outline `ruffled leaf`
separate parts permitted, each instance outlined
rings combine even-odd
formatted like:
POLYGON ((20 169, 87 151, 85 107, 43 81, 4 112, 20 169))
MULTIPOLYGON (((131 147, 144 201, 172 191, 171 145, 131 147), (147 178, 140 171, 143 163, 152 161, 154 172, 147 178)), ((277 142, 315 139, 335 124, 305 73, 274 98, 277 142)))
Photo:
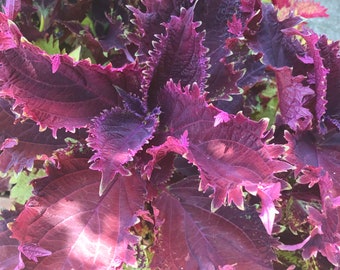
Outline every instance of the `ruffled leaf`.
POLYGON ((312 113, 306 108, 304 106, 314 94, 314 91, 310 88, 306 86, 303 86, 304 76, 292 76, 292 69, 288 67, 284 67, 280 68, 275 68, 276 81, 277 85, 279 102, 279 107, 283 122, 288 125, 291 129, 295 131, 300 130, 305 130, 311 126, 313 117, 312 113))
MULTIPOLYGON (((273 173, 287 170, 292 167, 287 163, 277 160, 284 152, 284 147, 277 145, 266 145, 262 140, 267 125, 266 121, 255 122, 248 119, 241 114, 231 116, 229 121, 214 125, 216 120, 215 116, 224 113, 212 106, 205 103, 204 96, 200 96, 198 87, 194 85, 190 93, 189 87, 185 88, 183 93, 179 85, 169 82, 162 94, 161 108, 168 117, 166 121, 170 136, 162 145, 149 149, 148 152, 153 156, 153 160, 149 163, 149 167, 154 167, 156 163, 164 157, 167 152, 175 152, 181 155, 198 168, 201 180, 200 189, 207 190, 209 186, 214 189, 212 209, 216 210, 226 203, 227 197, 229 205, 233 200, 239 208, 243 207, 242 200, 239 199, 241 195, 241 187, 245 187, 250 192, 257 194, 258 189, 263 190, 277 181, 273 173), (182 114, 185 107, 186 115, 182 114), (254 161, 249 164, 248 160, 254 161)), ((273 221, 274 212, 269 210, 273 221)), ((270 204, 266 203, 262 206, 266 208, 270 204)), ((269 233, 272 229, 267 227, 269 233)))
POLYGON ((291 67, 300 64, 297 56, 303 54, 304 52, 302 45, 296 40, 282 31, 282 30, 289 29, 303 21, 298 17, 290 17, 280 22, 277 17, 277 11, 275 11, 272 5, 263 5, 262 12, 262 19, 254 17, 253 21, 250 21, 248 27, 256 34, 246 35, 250 42, 249 45, 254 51, 263 53, 263 60, 264 64, 279 67, 287 66, 291 67), (255 29, 257 28, 259 23, 259 29, 255 29))
POLYGON ((328 72, 323 63, 319 48, 317 48, 317 43, 319 39, 317 34, 312 32, 303 33, 298 31, 295 29, 290 29, 285 31, 286 33, 300 35, 305 39, 307 46, 307 51, 305 56, 299 58, 304 62, 308 61, 306 62, 309 64, 313 64, 314 68, 312 72, 308 74, 310 80, 310 84, 314 86, 313 88, 315 92, 315 112, 314 112, 317 123, 317 126, 320 131, 320 125, 321 119, 325 113, 327 104, 326 95, 327 83, 326 76, 328 72))
POLYGON ((138 29, 139 34, 132 34, 129 36, 131 40, 139 46, 138 55, 145 59, 145 56, 149 55, 149 51, 153 49, 152 43, 156 40, 155 36, 165 32, 162 23, 169 21, 171 16, 179 16, 181 7, 187 8, 191 6, 193 1, 189 0, 185 0, 175 1, 168 0, 158 1, 147 0, 143 1, 146 11, 144 12, 132 6, 127 6, 134 14, 135 18, 133 21, 136 25, 138 29))
POLYGON ((51 164, 47 168, 49 176, 33 181, 34 195, 28 202, 23 210, 12 226, 13 237, 19 240, 21 246, 22 258, 27 269, 46 268, 52 268, 57 269, 61 267, 83 269, 118 267, 123 263, 134 265, 136 261, 131 247, 138 242, 138 238, 129 233, 129 227, 133 225, 138 221, 136 212, 143 208, 144 183, 135 172, 129 177, 119 176, 117 180, 101 198, 98 194, 100 176, 98 172, 88 169, 87 158, 77 158, 69 157, 59 152, 58 157, 59 170, 51 164), (36 264, 28 259, 38 261, 36 264), (45 257, 36 258, 41 255, 45 257))
POLYGON ((158 35, 159 41, 153 44, 155 48, 150 59, 150 69, 147 76, 150 81, 148 86, 148 107, 152 109, 157 105, 157 96, 160 90, 170 78, 175 82, 179 82, 184 86, 195 82, 200 86, 203 91, 207 75, 206 71, 208 67, 206 55, 207 50, 202 44, 204 33, 197 33, 196 28, 201 24, 197 22, 193 22, 194 9, 190 8, 187 10, 183 8, 179 17, 172 16, 169 22, 163 24, 166 30, 166 35, 158 35))
POLYGON ((326 101, 327 99, 326 108, 326 112, 327 118, 330 118, 333 123, 340 129, 340 106, 338 101, 340 93, 340 67, 339 46, 339 42, 333 42, 329 43, 326 36, 322 36, 318 41, 317 45, 320 50, 320 56, 322 57, 325 68, 329 70, 327 77, 327 86, 326 101))
POLYGON ((157 110, 152 114, 145 116, 135 115, 137 114, 118 108, 116 108, 109 111, 106 111, 98 117, 94 119, 93 123, 89 130, 88 145, 93 148, 96 152, 89 160, 94 162, 91 166, 91 168, 102 172, 102 177, 100 189, 100 194, 103 194, 104 190, 108 187, 117 174, 120 174, 124 176, 131 174, 129 170, 123 166, 126 162, 133 160, 134 155, 151 139, 158 123, 158 117, 159 111, 157 110))
POLYGON ((199 180, 194 177, 185 179, 168 187, 168 191, 163 191, 155 201, 153 205, 159 209, 158 219, 163 221, 160 228, 160 233, 157 238, 157 243, 151 267, 173 269, 216 269, 234 265, 235 269, 272 269, 272 261, 276 257, 270 247, 276 242, 267 235, 255 210, 248 208, 243 212, 234 207, 222 207, 215 213, 210 212, 210 202, 209 193, 203 194, 197 190, 199 180))

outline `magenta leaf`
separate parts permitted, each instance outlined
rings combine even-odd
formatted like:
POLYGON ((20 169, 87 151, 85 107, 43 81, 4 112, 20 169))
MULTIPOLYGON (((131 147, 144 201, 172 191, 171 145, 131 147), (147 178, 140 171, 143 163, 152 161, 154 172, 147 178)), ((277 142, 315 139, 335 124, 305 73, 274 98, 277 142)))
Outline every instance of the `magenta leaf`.
POLYGON ((0 51, 5 50, 12 49, 10 48, 15 48, 19 45, 20 41, 21 34, 17 26, 10 21, 8 19, 4 14, 0 12, 0 30, 1 28, 0 35, 0 51))
POLYGON ((274 68, 275 73, 278 92, 279 104, 280 112, 283 122, 288 125, 291 129, 295 131, 300 130, 305 130, 311 126, 313 117, 312 113, 306 108, 304 106, 308 101, 314 95, 314 91, 310 88, 302 84, 305 78, 302 76, 292 76, 292 69, 286 66, 281 68, 274 68))
POLYGON ((23 257, 27 269, 50 268, 85 269, 119 267, 123 262, 131 265, 135 264, 134 252, 131 248, 139 239, 129 233, 128 228, 138 222, 136 212, 143 208, 144 183, 134 171, 130 177, 118 176, 116 181, 101 198, 98 194, 100 176, 98 172, 89 169, 87 159, 70 157, 60 152, 58 156, 59 169, 50 164, 47 168, 49 176, 33 181, 34 192, 35 196, 31 197, 24 209, 16 220, 12 227, 13 237, 19 240, 22 253, 30 259, 38 262, 34 263, 23 257), (45 257, 36 258, 41 255, 45 257))
POLYGON ((5 5, 3 7, 4 11, 6 15, 9 19, 14 20, 21 8, 21 0, 5 0, 5 5))
POLYGON ((158 219, 164 222, 160 225, 160 232, 157 238, 157 245, 155 249, 155 255, 150 267, 173 269, 217 269, 234 269, 222 267, 234 265, 236 269, 272 269, 272 261, 275 257, 270 245, 276 243, 266 232, 254 208, 247 208, 244 212, 234 207, 222 207, 214 213, 210 212, 210 200, 207 194, 203 194, 197 190, 199 181, 197 177, 191 177, 170 186, 167 191, 163 191, 155 201, 154 205, 160 211, 158 219))
POLYGON ((207 77, 206 71, 208 67, 208 60, 205 55, 207 50, 202 44, 204 37, 204 33, 197 33, 196 28, 201 24, 198 22, 193 22, 194 8, 187 9, 181 8, 180 17, 172 16, 169 22, 163 24, 166 30, 166 34, 162 35, 158 35, 159 41, 154 43, 155 48, 151 55, 150 64, 150 70, 148 70, 148 79, 150 80, 148 90, 148 107, 152 109, 156 106, 157 102, 156 98, 159 91, 166 83, 170 79, 176 82, 180 82, 184 86, 195 82, 200 86, 203 91, 207 77))
POLYGON ((94 162, 91 166, 91 168, 102 172, 102 177, 100 189, 100 194, 103 194, 104 191, 115 177, 117 173, 125 176, 131 173, 128 169, 123 166, 126 163, 133 160, 134 155, 151 139, 158 123, 158 117, 159 111, 157 110, 152 114, 145 116, 136 115, 136 114, 119 108, 115 108, 110 111, 106 111, 98 117, 94 119, 93 124, 89 129, 88 145, 93 148, 96 152, 89 160, 94 162))

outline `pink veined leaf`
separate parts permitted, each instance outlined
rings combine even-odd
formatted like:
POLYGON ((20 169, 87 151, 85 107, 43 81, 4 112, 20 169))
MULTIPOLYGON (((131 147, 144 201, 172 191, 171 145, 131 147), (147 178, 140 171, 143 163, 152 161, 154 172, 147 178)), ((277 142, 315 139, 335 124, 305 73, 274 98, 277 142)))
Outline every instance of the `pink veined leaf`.
MULTIPOLYGON (((174 152, 181 155, 198 168, 201 180, 200 189, 205 191, 211 186, 214 190, 212 205, 212 210, 215 211, 226 203, 227 197, 229 205, 232 201, 242 210, 242 187, 255 195, 261 190, 265 192, 266 188, 279 181, 273 174, 293 168, 287 163, 277 159, 284 154, 284 148, 279 145, 267 145, 262 140, 267 125, 266 121, 255 122, 248 119, 241 114, 234 116, 230 115, 230 120, 214 127, 215 117, 221 112, 212 105, 206 104, 204 97, 200 95, 199 88, 195 84, 191 89, 187 86, 183 92, 179 85, 169 82, 162 93, 161 110, 167 115, 164 119, 169 131, 167 139, 163 144, 151 148, 147 150, 153 157, 147 167, 152 168, 169 152, 174 152)), ((271 207, 268 199, 262 208, 271 207)), ((270 221, 276 215, 272 210, 268 210, 271 214, 270 221)), ((278 196, 274 196, 271 200, 276 200, 278 196)), ((268 232, 272 229, 267 226, 268 232)))
MULTIPOLYGON (((72 137, 74 138, 79 135, 66 132, 63 130, 58 131, 58 139, 53 138, 51 130, 45 130, 44 132, 40 132, 36 123, 31 120, 27 120, 24 122, 17 122, 14 114, 10 109, 11 103, 3 99, 0 99, 0 148, 2 151, 0 154, 0 171, 5 172, 13 168, 15 172, 19 172, 24 168, 32 168, 34 160, 40 155, 50 156, 54 150, 67 146, 64 140, 67 137, 72 137)), ((84 137, 86 135, 84 131, 83 133, 84 137)))
POLYGON ((166 83, 170 79, 176 82, 180 82, 184 86, 195 82, 200 86, 203 91, 207 77, 208 60, 206 56, 207 50, 202 44, 204 37, 204 32, 197 33, 196 30, 201 24, 193 21, 194 11, 194 7, 187 9, 182 8, 179 17, 173 15, 169 22, 163 24, 167 33, 163 35, 157 35, 158 41, 153 44, 154 49, 151 53, 150 63, 146 78, 146 87, 148 90, 148 107, 152 109, 157 105, 157 98, 159 91, 166 83))
POLYGON ((313 117, 312 113, 306 108, 304 106, 307 101, 314 95, 314 91, 307 86, 303 86, 302 82, 305 79, 303 75, 297 76, 292 76, 292 69, 286 66, 281 68, 273 68, 275 72, 278 93, 280 113, 283 120, 285 124, 289 125, 290 128, 295 131, 300 130, 305 130, 311 126, 313 117))
POLYGON ((158 219, 162 221, 156 240, 155 253, 151 264, 151 268, 179 269, 272 269, 272 261, 276 257, 270 247, 275 245, 275 240, 266 233, 255 209, 248 209, 241 211, 235 207, 222 207, 213 214, 210 210, 210 202, 209 193, 203 194, 197 190, 199 182, 198 177, 190 177, 170 186, 157 197, 153 204, 159 211, 158 219))
POLYGON ((10 20, 14 20, 16 17, 21 8, 21 0, 6 0, 5 2, 4 8, 3 6, 6 15, 10 20))
POLYGON ((52 165, 47 166, 49 176, 32 181, 35 196, 31 197, 12 226, 13 237, 20 241, 23 262, 27 269, 107 269, 113 267, 120 267, 122 263, 133 265, 137 262, 132 248, 138 241, 138 237, 129 234, 129 228, 139 221, 135 213, 143 208, 145 188, 143 180, 134 171, 130 177, 119 176, 116 182, 107 189, 105 193, 101 198, 98 194, 100 179, 100 174, 88 168, 88 159, 68 157, 66 153, 58 153, 58 169, 52 165), (36 258, 40 255, 45 257, 36 258))
POLYGON ((90 161, 93 161, 91 168, 102 172, 102 176, 99 194, 102 195, 105 190, 114 179, 117 174, 125 176, 132 174, 124 165, 126 163, 133 160, 134 155, 153 137, 153 134, 158 124, 158 110, 151 114, 146 116, 140 116, 129 111, 118 108, 115 108, 110 111, 106 111, 98 117, 94 119, 93 123, 89 130, 90 135, 87 140, 90 147, 94 149, 96 153, 91 157, 90 161))

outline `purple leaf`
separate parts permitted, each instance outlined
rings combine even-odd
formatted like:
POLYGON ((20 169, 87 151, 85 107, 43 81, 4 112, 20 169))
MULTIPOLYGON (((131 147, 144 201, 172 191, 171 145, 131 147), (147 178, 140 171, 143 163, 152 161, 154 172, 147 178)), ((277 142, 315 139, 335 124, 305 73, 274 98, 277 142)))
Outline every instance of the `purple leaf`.
POLYGON ((282 119, 284 123, 288 125, 291 129, 295 131, 300 130, 305 130, 311 127, 313 116, 311 112, 306 108, 304 106, 314 94, 313 90, 307 86, 303 86, 304 76, 292 76, 292 69, 288 67, 283 67, 281 68, 274 68, 275 73, 276 77, 276 81, 278 90, 279 106, 282 119))
POLYGON ((8 229, 8 225, 16 218, 18 214, 17 212, 5 210, 1 212, 0 229, 0 263, 1 269, 15 269, 19 262, 19 253, 18 248, 19 244, 17 240, 10 237, 12 232, 8 229))
POLYGON ((130 177, 118 176, 117 180, 106 192, 103 196, 99 197, 98 192, 100 177, 99 173, 88 168, 87 159, 69 157, 65 154, 59 154, 59 169, 50 164, 47 168, 50 176, 33 181, 34 192, 35 196, 30 198, 25 207, 13 225, 13 237, 19 240, 22 247, 22 252, 30 259, 36 260, 37 252, 41 255, 47 255, 50 251, 51 255, 39 258, 37 264, 23 258, 27 269, 50 268, 56 269, 61 268, 70 268, 85 269, 119 267, 123 262, 131 265, 135 264, 134 251, 130 248, 137 243, 138 238, 130 234, 128 229, 138 221, 136 212, 143 208, 144 183, 134 171, 130 177))
POLYGON ((210 0, 208 1, 198 1, 195 11, 195 15, 194 20, 202 22, 202 26, 198 29, 204 29, 206 32, 206 37, 203 42, 203 45, 209 49, 207 55, 210 59, 209 63, 211 66, 208 71, 209 75, 207 82, 207 92, 209 92, 209 96, 212 100, 221 98, 225 99, 229 97, 229 94, 238 94, 241 92, 236 85, 237 80, 241 77, 242 73, 235 71, 233 64, 229 62, 226 58, 230 53, 228 48, 226 48, 226 40, 234 35, 229 30, 228 22, 230 22, 234 16, 238 21, 238 28, 243 27, 254 11, 255 5, 254 1, 252 1, 252 8, 251 12, 244 12, 241 10, 244 5, 237 0, 210 0))
POLYGON ((197 22, 193 22, 194 7, 187 9, 182 8, 179 17, 172 16, 170 22, 162 24, 166 30, 166 35, 158 35, 159 42, 154 43, 155 50, 152 53, 150 61, 150 70, 148 70, 147 80, 149 80, 148 89, 148 107, 152 109, 157 105, 157 94, 170 78, 175 82, 179 82, 184 86, 195 82, 200 86, 203 92, 207 76, 206 72, 208 65, 208 60, 205 55, 207 50, 202 44, 204 33, 197 33, 195 29, 201 24, 197 22))
MULTIPOLYGON (((147 150, 153 156, 153 160, 147 165, 151 168, 169 152, 174 152, 181 155, 198 168, 201 180, 200 188, 205 191, 211 186, 214 190, 212 205, 212 210, 216 210, 226 203, 228 197, 228 205, 233 201, 241 210, 243 206, 242 193, 241 187, 245 187, 251 194, 257 194, 259 190, 263 192, 279 180, 274 175, 274 173, 290 169, 291 165, 277 159, 284 154, 284 148, 279 145, 267 145, 262 141, 267 125, 266 121, 255 122, 248 119, 241 114, 230 116, 230 120, 216 125, 216 117, 222 113, 227 114, 210 105, 205 104, 204 96, 200 95, 197 85, 185 88, 183 93, 179 85, 169 82, 162 94, 161 109, 169 117, 165 119, 170 135, 162 145, 147 150), (182 115, 185 107, 186 114, 182 115), (250 160, 254 161, 250 163, 246 161, 250 160)), ((262 208, 272 214, 269 220, 273 220, 275 213, 267 208, 272 208, 266 197, 262 208)), ((271 199, 276 200, 276 195, 271 199)), ((269 233, 271 228, 267 227, 269 233)))
POLYGON ((1 73, 0 78, 2 82, 0 86, 0 94, 3 96, 8 96, 16 100, 14 107, 23 106, 23 114, 28 116, 39 124, 43 129, 47 127, 51 128, 55 136, 57 129, 64 127, 67 131, 72 131, 76 128, 87 126, 92 118, 98 115, 104 109, 108 109, 114 106, 121 105, 121 99, 113 87, 114 84, 124 89, 129 89, 132 93, 137 93, 140 86, 141 73, 137 65, 131 64, 119 69, 114 69, 110 66, 104 67, 97 65, 92 65, 87 61, 82 61, 75 63, 68 55, 49 56, 39 49, 28 43, 22 43, 19 47, 0 52, 1 73))
POLYGON ((272 269, 272 261, 275 257, 270 247, 275 241, 267 235, 255 209, 248 208, 243 212, 234 207, 223 207, 214 213, 210 212, 210 200, 208 194, 203 194, 197 190, 199 181, 195 177, 185 179, 168 187, 168 191, 163 191, 155 201, 154 205, 160 211, 158 219, 163 221, 160 228, 160 233, 157 237, 157 244, 151 267, 165 267, 169 269, 216 269, 228 265, 234 265, 236 269, 272 269))
POLYGON ((306 132, 297 136, 293 136, 288 133, 284 136, 288 141, 289 150, 286 158, 290 163, 295 164, 296 168, 295 173, 296 176, 302 172, 306 178, 302 179, 304 184, 316 182, 320 180, 321 176, 328 172, 329 175, 333 182, 333 186, 330 189, 334 197, 340 196, 340 170, 338 165, 340 160, 340 148, 339 144, 340 138, 340 133, 330 134, 322 138, 311 132, 306 132))
POLYGON ((38 127, 35 122, 28 120, 21 122, 16 121, 14 113, 10 109, 10 103, 0 98, 0 144, 2 152, 0 155, 0 171, 6 172, 12 168, 17 172, 19 172, 24 168, 32 168, 34 160, 36 159, 38 155, 50 156, 54 150, 67 146, 64 140, 67 137, 76 137, 76 134, 68 133, 62 130, 58 131, 58 139, 53 138, 51 130, 47 130, 43 132, 40 132, 38 127))
POLYGON ((90 161, 94 161, 91 168, 102 172, 102 177, 100 189, 100 194, 103 194, 104 191, 115 177, 117 173, 125 176, 131 173, 128 169, 123 166, 126 162, 133 160, 134 155, 151 139, 158 123, 158 111, 146 116, 140 116, 128 111, 123 110, 119 108, 115 108, 110 111, 106 111, 98 117, 94 119, 93 124, 89 129, 88 145, 93 148, 96 152, 91 158, 90 161))
POLYGON ((257 33, 248 36, 250 48, 257 52, 263 53, 263 60, 264 64, 274 66, 274 67, 293 66, 299 65, 299 61, 296 55, 300 55, 304 53, 303 47, 299 42, 283 32, 282 30, 289 29, 302 21, 302 19, 298 17, 290 17, 280 22, 277 17, 277 11, 275 11, 272 5, 262 5, 262 19, 259 20, 256 16, 253 21, 249 22, 249 26, 255 25, 257 28, 259 22, 259 29, 250 29, 257 33))
POLYGON ((326 107, 326 115, 331 118, 340 130, 340 108, 338 100, 339 94, 340 94, 338 84, 339 86, 340 64, 340 57, 338 56, 339 48, 339 42, 333 42, 329 44, 326 36, 322 36, 319 40, 317 44, 320 51, 320 55, 323 59, 324 67, 330 71, 327 75, 327 89, 326 98, 327 102, 326 107))
POLYGON ((326 96, 327 82, 326 77, 328 70, 324 67, 323 60, 320 54, 320 50, 317 47, 317 43, 319 39, 317 34, 313 32, 308 32, 304 33, 300 32, 295 29, 289 29, 284 31, 289 34, 293 34, 302 36, 305 40, 307 45, 307 53, 304 57, 300 57, 301 60, 307 59, 308 64, 311 60, 314 67, 312 74, 308 74, 310 78, 311 84, 316 85, 314 86, 316 98, 315 105, 315 117, 317 122, 317 126, 320 131, 320 124, 322 116, 325 114, 326 108, 326 102, 327 104, 326 96))
POLYGON ((131 6, 129 8, 134 14, 135 18, 133 21, 137 26, 139 31, 138 35, 134 34, 130 35, 130 39, 134 42, 139 46, 138 55, 143 56, 144 54, 144 57, 150 53, 148 52, 154 48, 152 44, 155 39, 155 35, 160 35, 158 34, 164 33, 164 28, 161 24, 170 20, 171 15, 179 16, 181 7, 185 7, 187 8, 191 6, 193 1, 189 0, 181 0, 175 2, 171 0, 155 1, 147 0, 142 2, 145 5, 146 11, 144 14, 141 10, 131 6))

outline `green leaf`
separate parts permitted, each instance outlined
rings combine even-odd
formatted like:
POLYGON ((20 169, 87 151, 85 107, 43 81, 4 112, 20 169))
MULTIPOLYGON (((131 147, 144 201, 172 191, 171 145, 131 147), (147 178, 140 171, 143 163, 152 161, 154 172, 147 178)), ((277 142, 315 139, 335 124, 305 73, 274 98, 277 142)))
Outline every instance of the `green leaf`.
POLYGON ((11 178, 9 183, 14 185, 12 189, 11 190, 10 198, 14 201, 20 204, 25 204, 28 199, 32 196, 32 192, 33 188, 30 184, 32 180, 46 176, 46 173, 44 169, 41 169, 30 172, 31 171, 23 171, 18 174, 14 174, 11 178))
POLYGON ((59 54, 61 53, 59 47, 59 41, 58 39, 54 40, 54 38, 52 35, 47 39, 39 39, 36 41, 32 43, 45 51, 47 53, 51 55, 55 54, 59 54))

